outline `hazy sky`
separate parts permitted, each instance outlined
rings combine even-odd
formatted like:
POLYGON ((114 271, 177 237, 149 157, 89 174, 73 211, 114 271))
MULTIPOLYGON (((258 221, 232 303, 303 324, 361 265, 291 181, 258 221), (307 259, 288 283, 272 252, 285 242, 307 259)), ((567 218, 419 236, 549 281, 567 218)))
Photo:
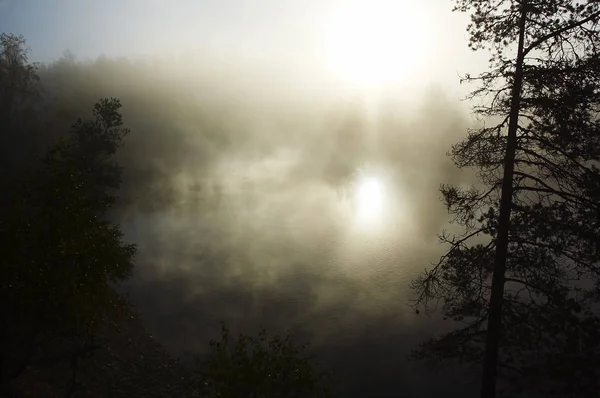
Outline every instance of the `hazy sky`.
POLYGON ((22 34, 28 39, 34 60, 50 60, 60 55, 63 50, 69 49, 82 58, 95 57, 100 54, 131 56, 149 54, 172 56, 193 53, 218 55, 232 60, 250 59, 273 66, 276 62, 281 69, 298 68, 330 71, 337 79, 345 72, 330 68, 331 59, 348 67, 370 57, 382 68, 391 68, 396 76, 394 82, 404 85, 439 83, 451 94, 458 90, 458 74, 480 68, 486 56, 471 53, 467 48, 464 30, 467 19, 465 15, 450 12, 452 3, 446 0, 214 0, 1 0, 0 5, 0 27, 2 31, 22 34), (372 54, 379 44, 387 55, 372 54), (369 16, 364 10, 376 10, 369 16))

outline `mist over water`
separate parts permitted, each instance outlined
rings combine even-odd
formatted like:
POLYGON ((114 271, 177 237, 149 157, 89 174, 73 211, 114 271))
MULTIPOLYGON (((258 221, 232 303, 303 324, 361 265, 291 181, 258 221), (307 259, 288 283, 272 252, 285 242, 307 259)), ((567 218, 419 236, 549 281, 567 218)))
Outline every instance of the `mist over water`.
POLYGON ((399 92, 368 98, 317 84, 307 87, 295 81, 267 77, 261 70, 243 69, 245 73, 189 60, 134 60, 104 58, 81 62, 68 55, 40 71, 48 104, 49 130, 36 141, 46 142, 77 117, 86 114, 98 97, 113 96, 122 100, 125 125, 132 130, 118 156, 124 170, 124 183, 115 213, 129 241, 140 244, 134 277, 124 287, 152 333, 175 355, 187 360, 206 351, 209 339, 215 337, 222 320, 235 332, 255 332, 264 326, 271 334, 290 330, 302 340, 311 339, 315 352, 338 373, 341 387, 355 396, 396 396, 395 387, 409 392, 407 396, 427 396, 437 391, 462 391, 466 388, 405 361, 408 350, 443 326, 436 319, 415 315, 410 308, 408 283, 443 252, 435 235, 447 226, 448 219, 437 190, 440 183, 464 183, 472 177, 464 172, 459 173, 445 154, 470 125, 465 110, 436 87, 410 94, 399 92), (355 186, 361 172, 376 176, 386 191, 378 225, 366 226, 357 221, 355 186), (426 381, 432 376, 441 383, 437 387, 426 381))

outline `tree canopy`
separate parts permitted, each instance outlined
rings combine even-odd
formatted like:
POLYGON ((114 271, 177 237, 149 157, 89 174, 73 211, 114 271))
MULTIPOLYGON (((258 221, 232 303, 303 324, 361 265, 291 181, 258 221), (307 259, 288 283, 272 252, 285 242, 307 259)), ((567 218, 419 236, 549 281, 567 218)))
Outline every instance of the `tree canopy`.
POLYGON ((2 317, 2 371, 17 374, 30 364, 44 358, 43 349, 56 342, 68 340, 78 344, 89 340, 100 323, 112 320, 128 308, 116 293, 113 285, 131 276, 136 246, 124 243, 121 229, 107 220, 107 213, 115 201, 115 189, 119 187, 121 170, 111 159, 128 130, 121 128, 120 102, 115 99, 103 99, 93 107, 94 120, 79 119, 73 126, 69 137, 61 140, 49 149, 40 168, 28 171, 3 195, 0 222, 0 239, 3 255, 0 261, 0 313, 2 317))
POLYGON ((7 122, 18 115, 24 108, 32 98, 36 97, 39 93, 39 78, 36 72, 37 66, 28 62, 28 50, 25 46, 25 37, 12 34, 2 33, 0 36, 0 121, 4 127, 7 122))
POLYGON ((211 340, 210 345, 212 350, 208 357, 199 361, 198 380, 198 391, 202 397, 221 397, 225 398, 244 397, 265 398, 274 397, 330 397, 329 385, 330 375, 318 369, 313 356, 305 352, 307 345, 296 345, 290 335, 268 337, 266 331, 262 330, 257 336, 242 334, 236 338, 232 336, 227 327, 222 326, 220 340, 211 340))
POLYGON ((471 48, 491 50, 490 70, 476 76, 465 75, 465 81, 479 83, 470 98, 484 97, 483 105, 475 107, 475 114, 485 120, 483 127, 469 131, 466 138, 452 148, 451 155, 457 167, 478 169, 479 184, 469 188, 442 186, 443 199, 454 220, 464 231, 460 234, 442 233, 441 239, 450 248, 436 265, 413 282, 417 308, 441 301, 443 316, 463 324, 461 328, 429 340, 414 353, 416 358, 457 359, 473 362, 484 361, 482 397, 494 396, 496 374, 511 381, 512 388, 538 392, 546 396, 587 396, 598 388, 600 355, 598 317, 594 309, 600 297, 599 236, 600 209, 598 161, 600 157, 600 84, 599 33, 600 5, 597 1, 569 1, 506 0, 494 2, 478 0, 457 0, 455 10, 472 13, 468 28, 471 48))

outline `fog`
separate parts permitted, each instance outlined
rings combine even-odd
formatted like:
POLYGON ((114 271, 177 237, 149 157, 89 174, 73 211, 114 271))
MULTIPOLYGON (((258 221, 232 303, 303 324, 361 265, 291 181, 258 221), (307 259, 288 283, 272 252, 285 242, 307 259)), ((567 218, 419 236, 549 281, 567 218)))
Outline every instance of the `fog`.
POLYGON ((413 311, 410 307, 411 294, 407 284, 444 251, 435 234, 450 225, 437 188, 442 183, 464 184, 472 180, 470 173, 456 170, 446 153, 472 123, 463 105, 434 85, 420 92, 393 92, 360 95, 316 78, 303 81, 292 74, 277 74, 252 64, 234 64, 198 57, 101 58, 81 61, 69 53, 40 69, 46 104, 47 129, 35 136, 33 148, 42 149, 79 116, 88 116, 95 100, 109 96, 121 99, 126 127, 132 129, 117 157, 124 168, 124 182, 114 216, 122 226, 127 240, 139 244, 135 275, 122 289, 129 295, 150 331, 175 355, 187 361, 207 351, 209 339, 216 337, 222 320, 235 332, 255 333, 263 326, 272 334, 289 330, 304 342, 310 340, 323 365, 332 369, 345 396, 429 396, 436 393, 467 392, 472 386, 467 377, 457 384, 457 376, 405 361, 407 353, 416 343, 452 326, 413 311), (384 188, 384 203, 376 223, 364 223, 357 217, 355 187, 362 173, 377 177, 384 188))

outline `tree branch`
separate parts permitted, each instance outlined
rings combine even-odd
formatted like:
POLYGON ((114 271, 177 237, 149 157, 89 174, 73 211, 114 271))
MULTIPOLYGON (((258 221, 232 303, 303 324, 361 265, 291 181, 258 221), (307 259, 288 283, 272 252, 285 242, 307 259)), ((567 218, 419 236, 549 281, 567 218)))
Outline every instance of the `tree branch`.
POLYGON ((529 179, 543 186, 543 188, 534 187, 526 186, 521 186, 515 187, 515 191, 523 191, 542 192, 547 193, 554 194, 561 197, 565 200, 573 200, 579 204, 595 205, 591 200, 587 200, 579 195, 568 192, 561 190, 557 190, 553 188, 547 184, 542 180, 529 174, 519 171, 515 171, 513 175, 522 177, 525 179, 529 179))
POLYGON ((520 284, 532 289, 539 291, 543 293, 548 297, 549 297, 550 299, 551 295, 549 292, 544 289, 529 282, 511 277, 505 277, 505 282, 511 282, 520 284))
POLYGON ((600 10, 599 12, 594 13, 587 17, 579 21, 569 25, 565 26, 557 31, 551 32, 543 36, 529 45, 523 52, 523 56, 525 56, 531 51, 541 44, 548 40, 565 32, 569 30, 580 26, 596 18, 600 17, 600 10))

